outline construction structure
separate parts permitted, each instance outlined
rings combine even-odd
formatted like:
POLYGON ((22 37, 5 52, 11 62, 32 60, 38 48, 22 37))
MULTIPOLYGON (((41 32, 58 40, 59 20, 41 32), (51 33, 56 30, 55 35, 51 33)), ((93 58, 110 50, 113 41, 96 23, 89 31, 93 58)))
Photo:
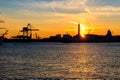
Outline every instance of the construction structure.
POLYGON ((22 30, 19 31, 23 34, 21 35, 14 36, 11 38, 18 39, 28 39, 26 40, 30 39, 28 40, 32 39, 32 32, 35 31, 39 31, 39 29, 33 29, 31 24, 29 22, 25 28, 24 26, 22 30))

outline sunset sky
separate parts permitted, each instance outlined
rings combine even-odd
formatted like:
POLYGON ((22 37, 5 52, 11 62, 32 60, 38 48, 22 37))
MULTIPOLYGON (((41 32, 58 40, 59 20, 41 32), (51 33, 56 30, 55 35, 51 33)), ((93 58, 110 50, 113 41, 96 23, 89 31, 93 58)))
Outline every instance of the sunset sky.
POLYGON ((113 35, 120 35, 120 0, 0 0, 0 27, 6 27, 9 31, 7 36, 9 37, 11 36, 18 35, 18 33, 22 28, 23 27, 27 25, 27 23, 31 23, 31 25, 35 28, 39 29, 39 32, 36 33, 38 33, 40 37, 47 37, 51 35, 61 34, 65 34, 68 33, 72 35, 78 34, 77 33, 77 25, 72 23, 71 22, 71 21, 79 23, 80 23, 87 29, 83 32, 82 30, 82 34, 94 34, 105 35, 107 30, 109 29, 112 31, 113 35), (1 22, 4 21, 5 23, 1 22))

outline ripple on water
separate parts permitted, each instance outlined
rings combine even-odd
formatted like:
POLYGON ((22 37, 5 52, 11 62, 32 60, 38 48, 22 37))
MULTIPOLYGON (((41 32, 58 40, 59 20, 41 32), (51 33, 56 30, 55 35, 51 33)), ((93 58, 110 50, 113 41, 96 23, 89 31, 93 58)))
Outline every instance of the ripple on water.
POLYGON ((86 78, 95 78, 99 80, 108 79, 118 80, 116 79, 119 78, 120 78, 120 46, 119 48, 120 43, 75 43, 68 44, 60 43, 8 43, 10 44, 4 43, 3 46, 0 46, 0 75, 1 77, 14 78, 39 78, 61 78, 68 78, 77 78, 81 79, 86 78))

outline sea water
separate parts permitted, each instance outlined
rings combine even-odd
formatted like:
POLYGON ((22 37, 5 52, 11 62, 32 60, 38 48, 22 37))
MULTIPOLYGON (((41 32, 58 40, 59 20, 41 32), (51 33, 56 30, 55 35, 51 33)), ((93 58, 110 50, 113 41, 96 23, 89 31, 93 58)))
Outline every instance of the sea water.
POLYGON ((7 43, 2 43, 2 45, 0 45, 0 77, 3 78, 16 78, 21 79, 40 78, 66 78, 66 79, 70 78, 81 79, 85 78, 96 79, 120 79, 120 43, 50 43, 44 42, 46 43, 38 42, 26 42, 28 43, 20 42, 11 42, 7 43))

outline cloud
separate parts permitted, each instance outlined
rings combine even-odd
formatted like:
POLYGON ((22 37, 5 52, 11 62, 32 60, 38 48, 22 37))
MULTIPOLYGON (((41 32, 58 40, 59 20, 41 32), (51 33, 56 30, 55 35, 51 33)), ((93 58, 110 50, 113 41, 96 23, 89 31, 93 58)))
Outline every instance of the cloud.
MULTIPOLYGON (((66 14, 69 15, 79 15, 77 16, 85 14, 102 15, 119 15, 120 13, 120 6, 118 5, 120 1, 120 0, 13 0, 9 1, 10 0, 6 0, 2 2, 6 3, 5 2, 6 1, 8 1, 7 4, 6 4, 7 6, 4 11, 6 11, 6 13, 6 14, 11 16, 15 18, 15 17, 20 18, 20 17, 25 18, 33 17, 38 19, 38 18, 42 17, 43 19, 43 17, 48 18, 52 18, 49 16, 53 16, 52 13, 58 15, 56 14, 61 14, 65 16, 66 14), (7 11, 9 11, 9 15, 7 12, 7 11), (13 6, 14 6, 14 8, 10 7, 13 6)), ((60 15, 56 16, 57 17, 60 15)))
POLYGON ((5 23, 5 21, 1 20, 0 19, 0 23, 5 23))
POLYGON ((120 12, 120 7, 116 7, 106 6, 104 7, 91 7, 91 11, 100 12, 120 12))
POLYGON ((93 14, 102 15, 120 15, 120 7, 116 7, 108 6, 105 6, 101 7, 91 7, 90 10, 91 10, 93 14))
POLYGON ((84 0, 79 1, 81 0, 55 0, 51 1, 47 2, 49 1, 43 1, 35 2, 37 1, 25 3, 23 4, 24 3, 19 3, 19 5, 28 9, 32 9, 46 12, 49 12, 47 11, 52 12, 66 13, 69 14, 67 13, 72 14, 85 13, 86 11, 85 6, 82 4, 86 1, 84 0))
POLYGON ((30 2, 20 3, 18 4, 23 7, 28 9, 29 10, 31 9, 35 11, 44 12, 55 12, 59 13, 72 14, 79 14, 97 12, 97 13, 99 12, 103 13, 102 12, 104 13, 105 12, 113 12, 114 14, 117 13, 117 15, 120 10, 120 6, 118 5, 120 2, 120 0, 115 0, 117 1, 111 0, 39 0, 41 1, 37 0, 33 1, 33 0, 28 1, 30 2))
POLYGON ((30 10, 23 9, 16 11, 16 14, 20 15, 22 15, 17 17, 16 15, 17 18, 26 19, 31 19, 44 20, 49 20, 55 18, 62 18, 64 16, 59 16, 59 17, 54 14, 50 12, 46 12, 48 13, 44 12, 36 11, 30 10))
POLYGON ((98 6, 112 6, 116 7, 120 6, 120 0, 88 0, 86 3, 86 5, 91 6, 95 6, 93 7, 98 6))

